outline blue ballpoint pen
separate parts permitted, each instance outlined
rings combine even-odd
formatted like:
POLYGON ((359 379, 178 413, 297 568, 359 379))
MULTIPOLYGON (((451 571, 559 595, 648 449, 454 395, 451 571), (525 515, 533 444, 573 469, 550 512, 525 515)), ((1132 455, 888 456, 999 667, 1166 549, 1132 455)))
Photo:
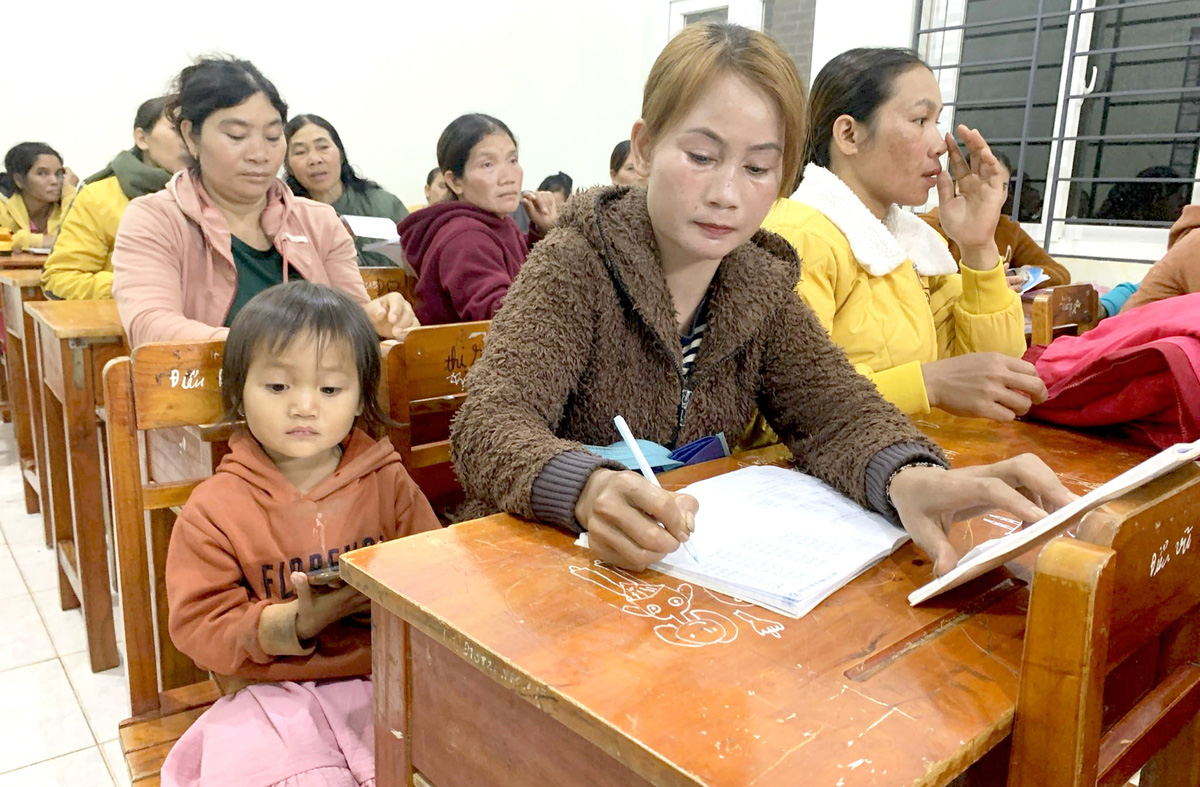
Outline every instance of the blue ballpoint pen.
MULTIPOLYGON (((646 479, 657 487, 661 486, 652 470, 625 420, 621 415, 617 415, 613 420, 622 438, 630 450, 636 461, 642 474, 646 479)), ((683 542, 683 546, 692 559, 699 564, 700 560, 694 547, 690 542, 683 542)))

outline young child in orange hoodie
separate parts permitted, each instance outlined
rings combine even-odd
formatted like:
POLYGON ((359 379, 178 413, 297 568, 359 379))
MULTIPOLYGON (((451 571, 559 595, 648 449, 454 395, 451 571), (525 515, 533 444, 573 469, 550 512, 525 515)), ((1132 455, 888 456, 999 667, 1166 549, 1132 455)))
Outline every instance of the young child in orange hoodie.
POLYGON ((437 518, 387 440, 375 440, 354 426, 358 417, 368 424, 387 421, 377 397, 381 368, 378 339, 363 309, 345 294, 320 284, 293 282, 269 288, 251 300, 230 326, 222 370, 222 395, 227 418, 244 418, 248 429, 237 433, 215 474, 195 489, 172 530, 166 569, 170 635, 177 648, 217 676, 226 694, 195 722, 173 748, 162 769, 162 785, 374 785, 369 600, 347 584, 310 584, 308 576, 336 566, 340 554, 376 542, 438 528, 437 518))

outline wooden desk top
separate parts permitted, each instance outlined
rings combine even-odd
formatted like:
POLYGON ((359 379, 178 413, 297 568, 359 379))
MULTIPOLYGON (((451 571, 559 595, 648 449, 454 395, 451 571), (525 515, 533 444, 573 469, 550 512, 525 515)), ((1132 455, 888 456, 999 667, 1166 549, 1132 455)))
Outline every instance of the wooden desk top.
POLYGON ((26 252, 17 252, 8 257, 0 256, 0 269, 41 268, 44 264, 48 255, 42 254, 34 254, 26 252))
POLYGON ((0 285, 23 287, 40 286, 41 282, 41 270, 15 269, 10 269, 8 270, 0 270, 0 285))
POLYGON ((60 300, 26 303, 26 310, 36 321, 48 327, 58 339, 123 337, 124 333, 115 302, 111 300, 82 300, 76 301, 60 300))
MULTIPOLYGON (((944 785, 1006 736, 1011 728, 1025 621, 1027 589, 1006 567, 916 609, 907 605, 908 593, 931 578, 931 567, 910 542, 797 621, 650 572, 633 577, 594 563, 568 533, 501 514, 449 528, 367 548, 343 557, 344 575, 360 590, 655 783, 723 785, 944 785), (674 603, 677 611, 649 613, 646 607, 674 603)), ((960 464, 973 464, 1030 449, 1049 460, 1077 492, 1101 483, 1152 453, 1126 447, 1110 450, 1099 439, 1033 424, 1000 425, 939 415, 923 419, 922 428, 938 435, 960 464)), ((778 449, 765 455, 743 455, 677 471, 663 478, 673 486, 781 456, 778 449)), ((956 530, 957 541, 969 544, 972 530, 1006 528, 1004 520, 989 515, 956 530)))

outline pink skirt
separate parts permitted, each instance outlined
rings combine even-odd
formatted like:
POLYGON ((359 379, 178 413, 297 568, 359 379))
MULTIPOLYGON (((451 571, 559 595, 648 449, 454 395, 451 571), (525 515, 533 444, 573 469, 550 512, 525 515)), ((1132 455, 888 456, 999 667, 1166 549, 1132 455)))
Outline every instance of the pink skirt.
POLYGON ((368 677, 342 680, 254 684, 215 702, 173 746, 160 772, 163 787, 204 787, 215 784, 224 787, 374 787, 375 778, 371 683, 368 677))

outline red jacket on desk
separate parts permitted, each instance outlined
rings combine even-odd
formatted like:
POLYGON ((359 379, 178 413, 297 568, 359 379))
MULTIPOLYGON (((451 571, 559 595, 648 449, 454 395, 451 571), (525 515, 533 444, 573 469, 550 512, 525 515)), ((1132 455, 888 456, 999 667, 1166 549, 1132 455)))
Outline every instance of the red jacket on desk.
POLYGON ((1080 427, 1121 425, 1133 436, 1163 449, 1175 443, 1200 440, 1200 292, 1158 301, 1104 320, 1097 328, 1079 337, 1061 337, 1048 346, 1034 346, 1023 356, 1034 364, 1050 392, 1046 402, 1031 409, 1029 416, 1043 421, 1080 427))
POLYGON ((417 301, 415 313, 423 326, 492 319, 499 309, 510 285, 524 263, 530 247, 539 238, 532 233, 522 233, 511 218, 498 216, 469 203, 450 201, 429 206, 408 216, 397 225, 405 257, 419 276, 414 291, 417 301))

